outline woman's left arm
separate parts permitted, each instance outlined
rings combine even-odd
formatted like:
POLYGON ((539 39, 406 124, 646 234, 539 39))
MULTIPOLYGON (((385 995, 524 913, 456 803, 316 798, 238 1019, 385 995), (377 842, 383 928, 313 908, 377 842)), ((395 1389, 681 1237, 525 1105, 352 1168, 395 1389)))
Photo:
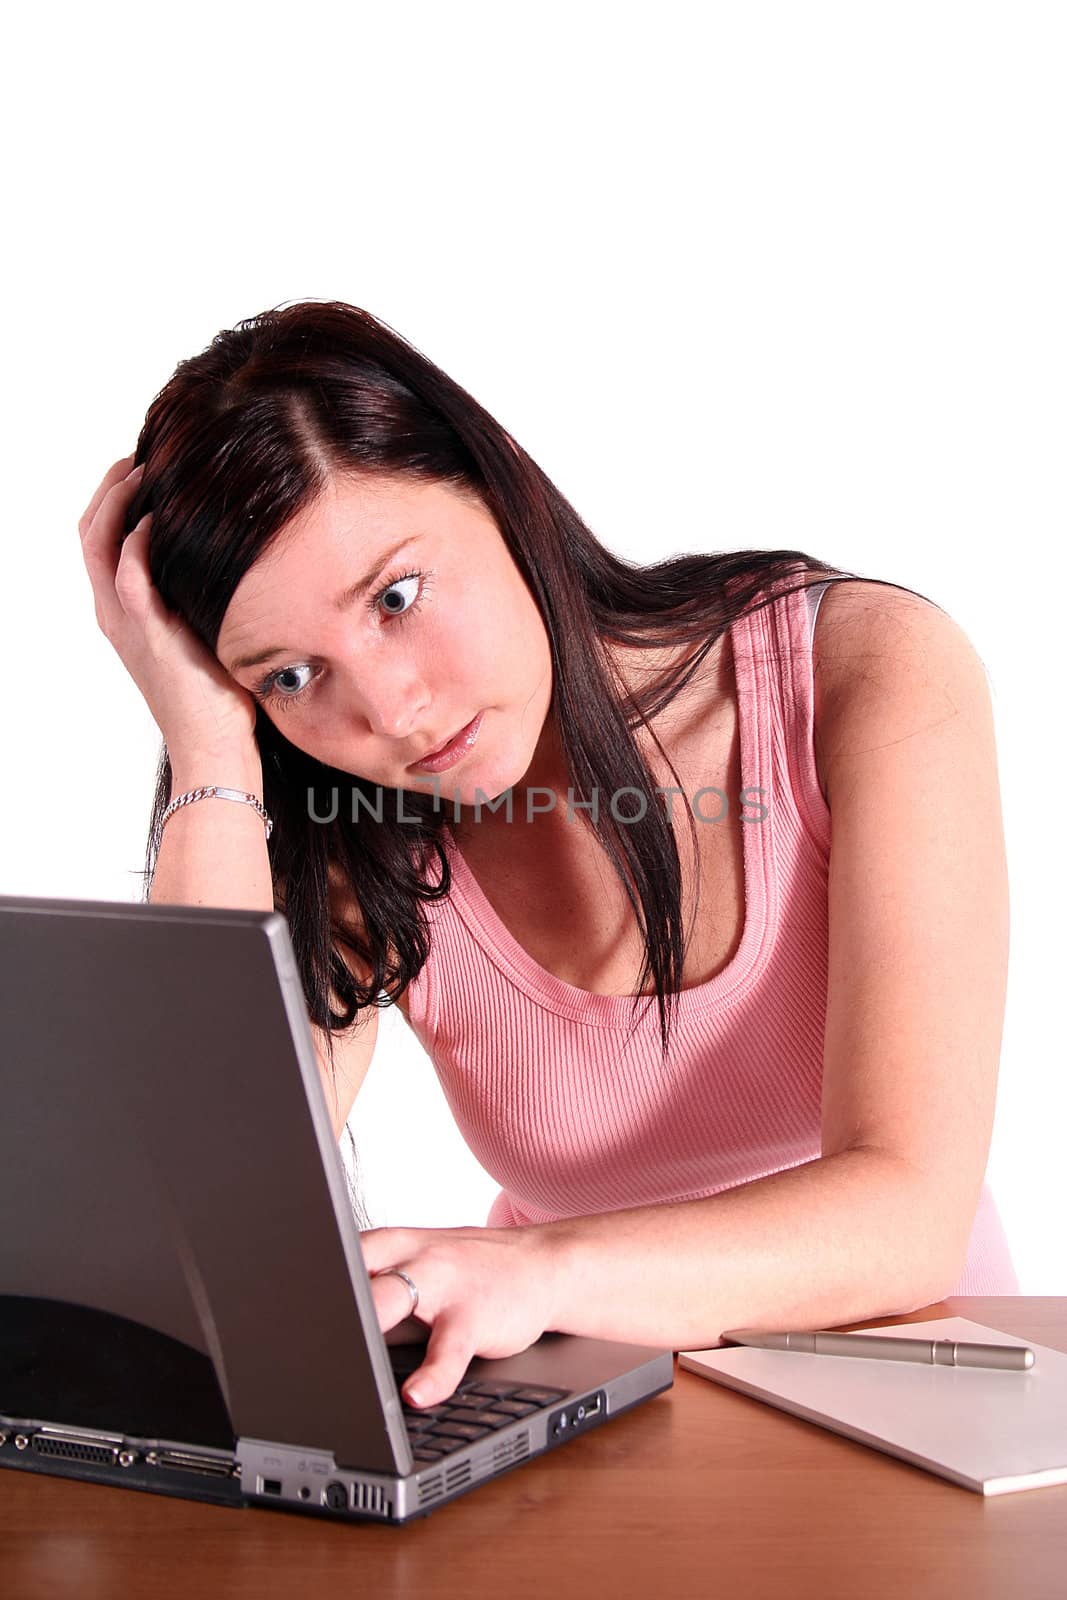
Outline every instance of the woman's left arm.
MULTIPOLYGON (((983 665, 959 626, 934 606, 899 591, 858 582, 836 584, 823 596, 817 628, 817 732, 833 821, 829 879, 829 966, 822 1097, 822 1154, 818 1159, 700 1200, 611 1212, 518 1229, 376 1230, 362 1237, 369 1267, 404 1264, 420 1286, 420 1312, 434 1327, 421 1378, 428 1402, 451 1392, 473 1354, 501 1354, 500 1326, 528 1343, 546 1328, 673 1349, 713 1346, 726 1329, 830 1326, 916 1309, 949 1294, 962 1271, 990 1147, 1005 1001, 1008 945, 1008 887, 991 702, 983 665)), ((384 1328, 406 1312, 407 1288, 392 1276, 374 1286, 384 1328)))

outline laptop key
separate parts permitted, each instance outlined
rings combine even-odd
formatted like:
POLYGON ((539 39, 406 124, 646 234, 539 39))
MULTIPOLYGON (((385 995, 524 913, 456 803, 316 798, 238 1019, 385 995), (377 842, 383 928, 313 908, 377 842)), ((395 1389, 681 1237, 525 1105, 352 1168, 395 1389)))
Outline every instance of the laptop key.
POLYGON ((493 1431, 491 1427, 460 1422, 445 1421, 436 1424, 428 1438, 458 1439, 473 1441, 485 1436, 493 1431))
POLYGON ((494 1411, 508 1414, 511 1418, 526 1416, 541 1408, 536 1404, 507 1399, 502 1399, 494 1402, 494 1411))
POLYGON ((564 1399, 569 1391, 538 1386, 525 1386, 515 1391, 511 1397, 515 1400, 532 1402, 541 1405, 546 1405, 564 1399))
POLYGON ((447 1414, 449 1408, 444 1403, 425 1408, 414 1408, 402 1403, 402 1413, 406 1419, 423 1418, 433 1421, 442 1420, 447 1414))
POLYGON ((470 1380, 460 1387, 464 1393, 495 1398, 512 1398, 520 1385, 501 1381, 470 1380))
POLYGON ((456 1401, 449 1404, 457 1404, 467 1409, 478 1410, 491 1407, 495 1402, 495 1397, 480 1394, 473 1391, 458 1393, 456 1401))
POLYGON ((491 1412, 461 1408, 456 1408, 447 1420, 451 1422, 466 1423, 490 1428, 496 1428, 514 1421, 514 1417, 497 1415, 491 1412))

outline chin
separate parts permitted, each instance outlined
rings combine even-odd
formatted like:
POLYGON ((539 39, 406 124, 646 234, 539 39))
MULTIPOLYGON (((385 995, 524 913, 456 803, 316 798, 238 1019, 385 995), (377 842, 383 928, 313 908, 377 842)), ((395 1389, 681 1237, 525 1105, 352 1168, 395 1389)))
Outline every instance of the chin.
MULTIPOLYGON (((476 801, 480 803, 483 807, 499 798, 510 787, 507 783, 499 784, 481 776, 461 779, 457 777, 450 783, 442 782, 440 792, 442 806, 447 807, 456 803, 473 811, 476 801)), ((442 778, 450 776, 446 773, 442 778)))
MULTIPOLYGON (((450 810, 456 803, 465 808, 473 808, 477 799, 484 806, 502 796, 517 781, 501 775, 499 763, 494 762, 491 767, 472 762, 470 772, 445 772, 437 775, 438 789, 442 809, 450 810)), ((425 793, 433 793, 427 777, 425 793)))

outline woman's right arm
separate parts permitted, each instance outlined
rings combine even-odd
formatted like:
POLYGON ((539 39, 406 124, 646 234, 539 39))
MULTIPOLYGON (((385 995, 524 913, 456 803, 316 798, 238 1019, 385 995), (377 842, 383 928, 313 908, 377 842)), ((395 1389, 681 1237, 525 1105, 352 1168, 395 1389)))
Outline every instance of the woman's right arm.
MULTIPOLYGON (((102 481, 79 523, 83 555, 93 588, 98 623, 131 674, 163 734, 172 768, 172 797, 209 783, 244 790, 262 799, 262 766, 255 738, 255 702, 181 619, 167 609, 152 582, 147 561, 148 513, 123 540, 126 511, 140 480, 129 456, 115 463, 102 481)), ((176 810, 162 830, 149 898, 151 902, 273 911, 274 893, 263 821, 251 806, 212 796, 176 810)), ((370 1064, 377 1033, 377 1009, 371 1006, 345 1032, 333 1034, 333 1075, 322 1029, 310 1025, 335 1135, 338 1139, 370 1064)), ((363 982, 350 951, 343 955, 363 982)))
MULTIPOLYGON (((178 809, 163 828, 150 895, 151 903, 228 906, 273 910, 274 898, 263 821, 249 805, 212 797, 178 809)), ((333 1070, 331 1074, 324 1030, 311 1023, 311 1032, 335 1138, 339 1139, 372 1060, 377 1037, 378 1008, 369 1006, 345 1031, 333 1033, 333 1070)), ((172 755, 173 795, 213 783, 262 795, 259 748, 172 755)), ((359 982, 368 981, 356 955, 345 947, 340 953, 359 982)), ((354 908, 346 901, 345 916, 351 921, 354 908)))
MULTIPOLYGON (((225 906, 261 910, 274 910, 274 895, 263 820, 250 805, 212 796, 180 808, 169 817, 160 839, 149 897, 152 903, 225 906)), ((250 792, 262 801, 262 765, 254 739, 249 745, 237 744, 215 750, 184 751, 168 748, 172 773, 172 797, 212 784, 250 792)))

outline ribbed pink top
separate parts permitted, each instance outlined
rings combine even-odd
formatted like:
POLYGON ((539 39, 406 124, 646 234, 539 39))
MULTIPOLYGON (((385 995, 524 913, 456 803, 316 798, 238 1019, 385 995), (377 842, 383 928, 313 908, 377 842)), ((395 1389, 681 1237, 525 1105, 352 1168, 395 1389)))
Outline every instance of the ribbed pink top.
MULTIPOLYGON (((737 686, 744 825, 745 924, 740 947, 726 968, 708 982, 680 993, 665 1064, 654 1003, 627 1045, 631 997, 595 995, 559 980, 531 958, 498 918, 447 829, 444 836, 454 876, 450 897, 426 908, 432 931, 430 959, 408 991, 410 1023, 432 1060, 458 1127, 477 1160, 502 1186, 487 1221, 493 1227, 704 1197, 820 1156, 820 1099, 827 977, 830 814, 819 788, 814 760, 811 643, 820 589, 788 595, 731 628, 737 686)), ((990 1192, 984 1184, 958 1295, 1019 1293, 1008 1247, 990 1192)), ((720 802, 710 795, 702 807, 713 816, 720 802)))

